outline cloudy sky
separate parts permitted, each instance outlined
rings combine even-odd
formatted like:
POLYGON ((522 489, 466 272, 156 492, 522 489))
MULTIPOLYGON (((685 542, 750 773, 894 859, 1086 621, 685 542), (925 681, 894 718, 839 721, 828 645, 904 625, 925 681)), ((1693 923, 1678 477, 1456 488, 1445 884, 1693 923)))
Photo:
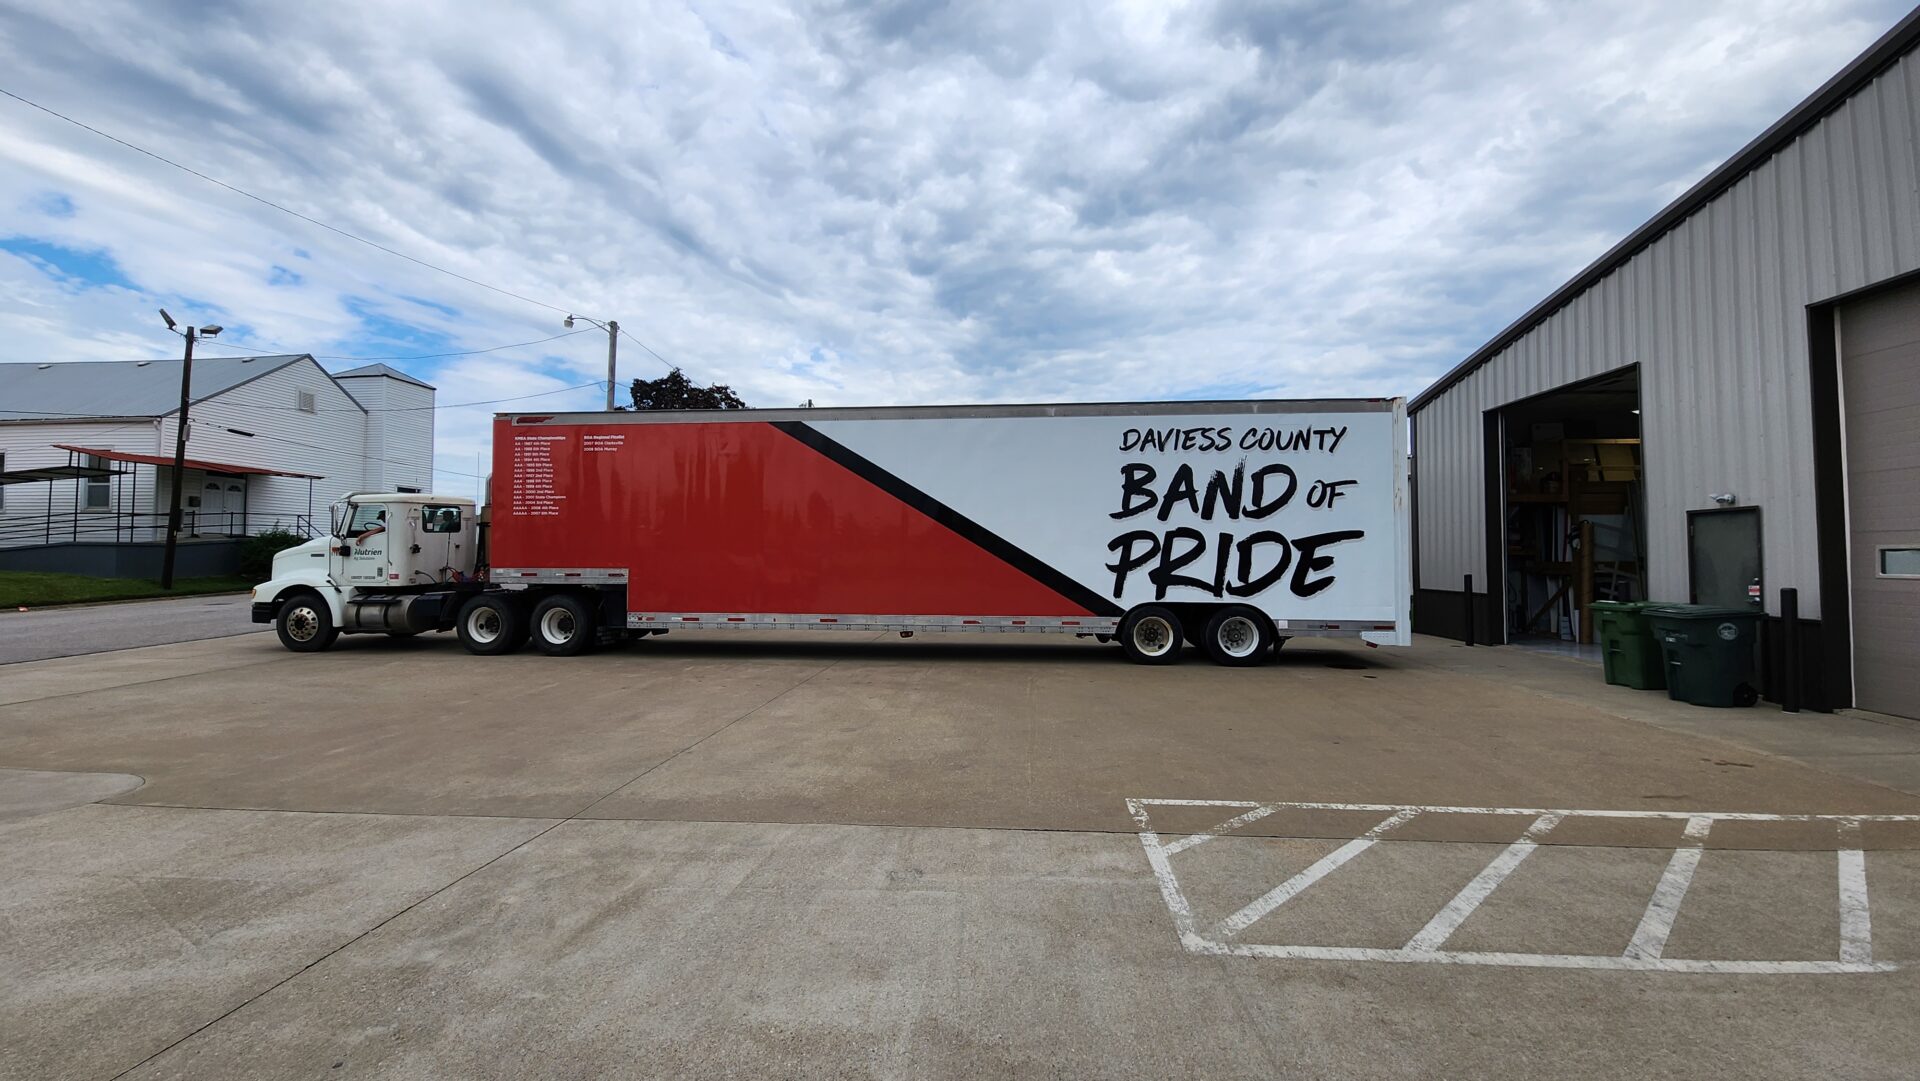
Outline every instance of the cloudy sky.
MULTIPOLYGON (((755 406, 1415 393, 1751 138, 1895 23, 1907 6, 1890 0, 1406 3, 1274 2, 769 4, 239 3, 0 0, 0 87, 302 213, 510 292, 621 324, 699 380, 731 383, 755 406)), ((560 312, 495 293, 357 244, 0 97, 0 360, 127 359, 178 355, 153 309, 230 328, 221 344, 343 358, 381 357, 438 385, 442 404, 534 395, 501 408, 597 407, 606 354, 598 331, 476 356, 428 357, 562 334, 560 312)), ((440 412, 442 487, 470 492, 489 406, 440 412)), ((665 371, 638 343, 621 342, 623 377, 665 371)))

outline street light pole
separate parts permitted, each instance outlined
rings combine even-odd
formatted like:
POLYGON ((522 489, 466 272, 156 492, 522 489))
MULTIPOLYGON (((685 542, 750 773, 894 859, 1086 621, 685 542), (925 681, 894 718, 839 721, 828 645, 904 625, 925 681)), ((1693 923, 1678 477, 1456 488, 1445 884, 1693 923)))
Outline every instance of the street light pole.
MULTIPOLYGON (((191 371, 194 345, 200 336, 213 337, 224 329, 218 326, 208 326, 197 330, 190 326, 184 332, 184 350, 180 399, 176 429, 176 443, 172 466, 169 508, 160 581, 161 588, 170 590, 173 584, 178 538, 182 522, 182 490, 190 401, 191 371)), ((178 330, 171 316, 162 308, 161 313, 170 330, 178 330)))

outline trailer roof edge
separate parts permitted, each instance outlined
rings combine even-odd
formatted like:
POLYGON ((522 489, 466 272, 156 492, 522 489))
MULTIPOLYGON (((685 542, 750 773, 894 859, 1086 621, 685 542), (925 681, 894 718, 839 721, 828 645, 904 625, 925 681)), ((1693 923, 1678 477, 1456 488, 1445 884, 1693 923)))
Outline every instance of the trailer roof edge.
POLYGON ((520 425, 559 423, 632 424, 637 423, 792 422, 874 419, 947 419, 1045 417, 1281 415, 1304 413, 1392 413, 1405 405, 1402 398, 1343 398, 1339 399, 1280 399, 1207 401, 899 406, 813 407, 763 409, 496 413, 496 418, 520 425))

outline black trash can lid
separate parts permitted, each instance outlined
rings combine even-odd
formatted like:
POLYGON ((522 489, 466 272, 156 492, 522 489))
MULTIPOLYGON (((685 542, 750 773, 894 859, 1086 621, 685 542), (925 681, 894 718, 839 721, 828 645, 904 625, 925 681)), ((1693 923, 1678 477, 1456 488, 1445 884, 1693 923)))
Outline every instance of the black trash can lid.
POLYGON ((1709 605, 1677 604, 1665 604, 1646 608, 1646 616, 1676 619, 1724 620, 1730 618, 1757 618, 1764 614, 1759 608, 1738 608, 1709 605))

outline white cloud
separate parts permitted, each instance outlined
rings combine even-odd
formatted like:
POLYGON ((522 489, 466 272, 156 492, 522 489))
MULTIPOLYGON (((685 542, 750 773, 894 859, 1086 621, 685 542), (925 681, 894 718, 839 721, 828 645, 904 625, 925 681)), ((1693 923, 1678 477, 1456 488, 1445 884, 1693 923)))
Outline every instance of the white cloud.
MULTIPOLYGON (((779 9, 756 3, 531 8, 460 3, 261 5, 72 0, 57 7, 0 7, 0 85, 313 216, 503 288, 621 322, 699 379, 731 383, 755 404, 1412 393, 1780 115, 1904 13, 1888 0, 1770 0, 1672 5, 1245 3, 972 6, 919 0, 779 9)), ((244 330, 235 340, 323 354, 409 355, 546 337, 561 317, 358 246, 11 102, 0 103, 0 231, 109 255, 131 287, 81 288, 0 253, 7 359, 170 355, 151 308, 165 302, 244 330)), ((602 374, 605 340, 588 333, 527 352, 398 364, 440 385, 442 402, 484 400, 584 383, 602 374)), ((472 472, 488 409, 442 414, 442 463, 472 472)), ((624 341, 623 372, 652 375, 661 365, 624 341)), ((595 406, 592 390, 538 399, 529 407, 595 406)))

